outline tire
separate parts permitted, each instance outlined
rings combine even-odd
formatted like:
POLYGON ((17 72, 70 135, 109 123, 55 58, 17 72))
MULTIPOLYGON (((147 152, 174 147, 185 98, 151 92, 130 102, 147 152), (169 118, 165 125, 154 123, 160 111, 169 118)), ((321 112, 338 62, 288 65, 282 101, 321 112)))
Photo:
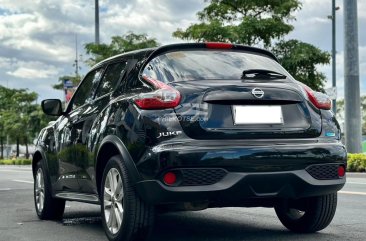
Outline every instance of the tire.
POLYGON ((154 210, 153 206, 147 204, 140 199, 137 194, 125 165, 120 155, 116 155, 109 160, 103 172, 100 194, 101 198, 101 203, 102 223, 106 234, 109 240, 114 241, 142 241, 148 238, 152 230, 154 218, 154 210))
POLYGON ((54 198, 52 197, 51 186, 46 170, 42 167, 42 160, 37 163, 36 168, 34 179, 34 200, 36 212, 39 218, 43 220, 58 220, 62 219, 65 207, 65 200, 54 198))
POLYGON ((294 232, 303 233, 311 233, 319 231, 325 228, 329 225, 333 218, 335 214, 337 205, 337 193, 333 193, 326 195, 322 196, 312 197, 302 199, 294 201, 288 200, 282 200, 279 205, 276 206, 275 209, 277 215, 282 224, 288 229, 294 232))

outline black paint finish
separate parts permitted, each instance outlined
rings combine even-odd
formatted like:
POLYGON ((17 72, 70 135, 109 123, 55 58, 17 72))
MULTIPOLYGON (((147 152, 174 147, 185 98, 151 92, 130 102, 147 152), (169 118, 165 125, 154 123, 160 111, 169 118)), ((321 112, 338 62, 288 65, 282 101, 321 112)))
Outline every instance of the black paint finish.
MULTIPOLYGON (((116 86, 112 92, 95 99, 100 79, 95 82, 90 97, 85 104, 73 110, 71 102, 61 117, 40 132, 34 163, 42 157, 47 164, 54 195, 65 193, 80 193, 98 196, 100 187, 100 174, 105 163, 111 155, 120 154, 127 165, 130 173, 136 183, 138 192, 144 200, 157 204, 188 201, 210 201, 217 202, 219 196, 221 200, 238 198, 279 197, 299 197, 319 195, 339 190, 345 184, 345 177, 332 181, 317 180, 305 173, 306 167, 315 164, 335 163, 341 165, 346 165, 346 149, 340 142, 340 130, 339 125, 331 111, 317 109, 304 97, 298 85, 290 76, 284 80, 259 80, 247 82, 240 80, 202 80, 175 82, 169 84, 180 92, 182 97, 180 104, 175 109, 153 110, 141 110, 132 101, 139 94, 153 91, 154 87, 142 82, 140 73, 148 60, 159 54, 176 49, 204 48, 202 44, 174 45, 155 50, 151 49, 132 52, 114 57, 97 65, 93 69, 105 69, 112 63, 127 61, 127 65, 116 86), (164 172, 181 168, 220 168, 228 172, 227 176, 217 183, 206 186, 180 187, 167 187, 161 181, 161 177, 164 172), (284 124, 239 126, 233 124, 232 105, 282 105, 284 124), (255 98, 249 92, 254 88, 261 88, 265 94, 262 99, 255 98)), ((235 51, 247 51, 274 58, 271 54, 247 47, 243 49, 237 46, 235 51)))

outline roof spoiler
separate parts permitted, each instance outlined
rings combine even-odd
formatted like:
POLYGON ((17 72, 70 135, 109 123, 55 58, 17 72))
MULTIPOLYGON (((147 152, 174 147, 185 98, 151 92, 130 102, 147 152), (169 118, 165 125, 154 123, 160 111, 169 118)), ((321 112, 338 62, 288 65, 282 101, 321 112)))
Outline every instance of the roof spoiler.
POLYGON ((266 56, 276 61, 277 62, 279 62, 275 55, 269 51, 259 48, 253 47, 237 44, 226 43, 216 42, 207 42, 203 43, 183 43, 166 45, 158 48, 154 51, 151 54, 146 60, 145 63, 147 62, 156 56, 166 52, 168 52, 176 50, 199 49, 229 49, 249 52, 261 54, 266 56))

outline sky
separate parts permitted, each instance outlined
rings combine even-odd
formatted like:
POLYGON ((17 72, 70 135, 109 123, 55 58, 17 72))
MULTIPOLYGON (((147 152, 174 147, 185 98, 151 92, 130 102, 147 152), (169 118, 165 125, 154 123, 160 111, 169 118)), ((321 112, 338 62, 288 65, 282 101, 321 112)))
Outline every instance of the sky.
MULTIPOLYGON (((39 101, 46 98, 63 98, 62 91, 52 89, 52 85, 57 83, 60 76, 73 74, 75 70, 73 66, 76 57, 75 53, 76 47, 75 38, 77 34, 78 42, 77 47, 81 55, 81 73, 85 74, 89 67, 82 63, 88 57, 84 51, 84 44, 94 41, 94 0, 0 0, 0 85, 6 86, 10 88, 26 88, 39 94, 39 101)), ((110 43, 111 36, 122 35, 130 31, 137 33, 146 33, 162 44, 167 44, 182 41, 172 37, 172 33, 178 28, 185 28, 197 21, 196 13, 204 8, 207 3, 203 0, 100 0, 100 28, 101 42, 110 43)), ((302 9, 295 13, 296 21, 290 22, 295 26, 295 30, 288 35, 286 39, 297 39, 314 45, 325 51, 331 51, 331 21, 327 17, 331 12, 331 0, 303 0, 302 9)), ((343 70, 344 60, 343 1, 337 0, 336 4, 341 8, 337 12, 337 59, 337 75, 338 97, 343 98, 344 74, 343 70)), ((366 94, 366 31, 360 27, 366 25, 366 1, 358 1, 360 78, 361 84, 361 94, 366 94)), ((320 70, 325 73, 328 80, 326 86, 331 86, 331 65, 319 66, 320 70)))

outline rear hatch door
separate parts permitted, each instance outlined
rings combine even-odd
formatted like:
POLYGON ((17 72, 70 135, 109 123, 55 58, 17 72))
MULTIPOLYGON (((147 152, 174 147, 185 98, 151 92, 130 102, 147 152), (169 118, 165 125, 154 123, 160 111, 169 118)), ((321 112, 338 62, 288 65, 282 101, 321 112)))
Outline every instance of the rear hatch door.
POLYGON ((209 81, 190 81, 180 85, 178 82, 175 86, 182 94, 181 105, 174 109, 185 133, 192 138, 197 139, 228 139, 273 138, 315 137, 320 135, 321 131, 321 117, 319 111, 312 107, 298 90, 294 84, 282 81, 277 81, 269 83, 266 81, 256 81, 256 83, 244 83, 240 81, 233 80, 225 82, 231 84, 225 84, 221 81, 209 81))

